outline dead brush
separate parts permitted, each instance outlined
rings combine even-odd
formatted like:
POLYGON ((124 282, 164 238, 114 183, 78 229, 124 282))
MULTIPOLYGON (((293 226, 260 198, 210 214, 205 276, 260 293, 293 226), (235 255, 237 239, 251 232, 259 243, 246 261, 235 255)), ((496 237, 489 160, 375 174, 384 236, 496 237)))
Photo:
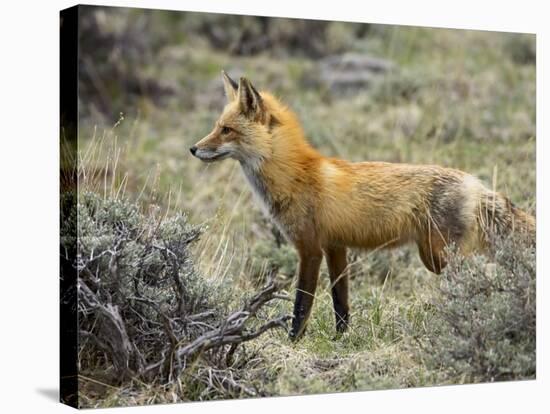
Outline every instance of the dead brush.
MULTIPOLYGON (((242 306, 234 312, 229 309, 235 293, 227 283, 204 279, 194 268, 188 246, 200 237, 202 228, 189 225, 183 215, 160 219, 154 214, 146 216, 139 212, 135 205, 123 200, 104 199, 93 193, 82 193, 78 205, 78 252, 76 265, 78 272, 79 364, 83 382, 89 379, 109 384, 121 384, 133 379, 160 384, 179 383, 180 376, 200 360, 211 369, 198 371, 193 375, 214 375, 217 382, 245 392, 248 388, 237 381, 231 371, 239 345, 277 327, 286 328, 286 322, 291 316, 273 316, 266 312, 272 301, 288 299, 285 293, 279 293, 278 283, 272 281, 254 295, 244 300, 242 306)), ((180 398, 185 398, 184 392, 180 389, 180 398)))
POLYGON ((431 309, 425 335, 419 342, 418 356, 433 370, 440 373, 442 381, 457 382, 487 382, 535 378, 536 369, 536 261, 535 248, 528 239, 524 240, 518 232, 507 236, 497 236, 491 232, 491 247, 487 256, 462 257, 452 246, 449 250, 449 266, 443 273, 436 298, 431 309))

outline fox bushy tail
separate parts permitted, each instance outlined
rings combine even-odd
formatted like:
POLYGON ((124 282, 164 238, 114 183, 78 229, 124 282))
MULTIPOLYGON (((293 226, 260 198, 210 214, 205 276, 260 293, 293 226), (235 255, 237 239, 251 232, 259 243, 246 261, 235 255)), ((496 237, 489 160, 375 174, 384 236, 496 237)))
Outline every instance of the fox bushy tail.
POLYGON ((536 220, 532 215, 515 206, 508 198, 497 192, 488 190, 482 194, 479 205, 479 212, 478 219, 482 230, 485 234, 489 234, 505 236, 513 233, 521 237, 530 244, 534 245, 536 240, 536 220))

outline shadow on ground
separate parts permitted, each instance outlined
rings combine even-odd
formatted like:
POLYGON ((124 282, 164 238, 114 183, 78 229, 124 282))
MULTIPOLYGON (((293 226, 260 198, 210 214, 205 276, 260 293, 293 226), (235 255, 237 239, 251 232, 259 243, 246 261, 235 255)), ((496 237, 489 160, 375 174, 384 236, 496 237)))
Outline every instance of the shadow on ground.
POLYGON ((56 388, 40 388, 36 389, 36 392, 49 400, 55 402, 59 402, 59 390, 56 388))

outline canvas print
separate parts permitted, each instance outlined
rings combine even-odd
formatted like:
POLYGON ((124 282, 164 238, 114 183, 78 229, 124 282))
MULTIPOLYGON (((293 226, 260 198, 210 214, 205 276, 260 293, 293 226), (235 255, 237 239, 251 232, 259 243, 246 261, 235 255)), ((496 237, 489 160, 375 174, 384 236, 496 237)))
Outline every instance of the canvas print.
POLYGON ((61 396, 64 403, 81 408, 89 408, 358 391, 536 379, 535 68, 535 35, 527 34, 112 7, 80 6, 61 11, 60 259, 61 263, 61 396))

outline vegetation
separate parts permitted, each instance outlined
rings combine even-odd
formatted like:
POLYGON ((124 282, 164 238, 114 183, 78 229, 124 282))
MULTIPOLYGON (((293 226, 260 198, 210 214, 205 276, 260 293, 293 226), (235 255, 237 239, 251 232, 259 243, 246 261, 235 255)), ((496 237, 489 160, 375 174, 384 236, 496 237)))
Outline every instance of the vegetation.
MULTIPOLYGON (((259 392, 248 384, 242 384, 239 377, 252 359, 240 351, 239 346, 274 328, 284 328, 289 315, 273 316, 269 306, 273 300, 290 299, 279 291, 279 284, 272 281, 252 297, 246 294, 236 297, 233 287, 226 281, 207 279, 195 271, 188 247, 201 235, 201 228, 188 225, 185 215, 178 214, 168 217, 158 216, 158 209, 146 215, 139 212, 135 205, 122 199, 102 198, 94 193, 84 192, 80 195, 77 209, 78 219, 73 215, 64 222, 63 227, 78 226, 78 253, 76 266, 78 270, 79 360, 80 377, 96 385, 121 384, 137 380, 159 384, 167 389, 177 390, 180 395, 187 393, 190 388, 201 396, 256 396, 259 392), (229 312, 240 300, 245 302, 237 311, 229 312)), ((86 406, 94 397, 87 394, 81 396, 80 404, 86 406)))
POLYGON ((488 382, 504 380, 534 378, 536 369, 536 285, 535 250, 516 238, 495 238, 493 250, 489 258, 474 257, 466 260, 454 251, 448 269, 444 272, 437 296, 433 303, 433 314, 425 334, 424 360, 429 368, 442 371, 442 381, 473 382, 488 382))
MULTIPOLYGON (((189 286, 186 315, 213 310, 206 322, 214 327, 250 302, 273 276, 291 293, 296 256, 257 207, 235 161, 205 165, 190 157, 188 148, 211 129, 224 103, 220 72, 223 67, 234 79, 244 73, 260 88, 271 89, 297 112, 311 142, 325 154, 349 159, 441 164, 469 171, 508 196, 520 207, 535 213, 535 73, 534 36, 527 35, 393 26, 319 22, 311 29, 304 21, 87 7, 82 14, 81 71, 79 139, 79 213, 83 260, 111 247, 121 233, 128 235, 116 280, 110 280, 108 258, 77 264, 97 276, 129 328, 128 335, 148 366, 160 360, 168 334, 157 324, 160 313, 142 308, 152 322, 143 323, 126 300, 119 301, 111 290, 116 284, 126 299, 133 294, 136 272, 140 272, 139 289, 146 298, 161 294, 167 315, 179 305, 169 277, 171 267, 156 244, 171 243, 182 258, 177 273, 189 286)), ((350 331, 337 339, 325 264, 309 327, 302 341, 291 343, 283 329, 272 329, 239 346, 228 360, 229 346, 207 351, 168 381, 165 370, 149 377, 139 374, 138 363, 122 376, 109 352, 81 339, 80 404, 95 407, 228 398, 364 390, 535 378, 535 252, 513 239, 497 241, 495 250, 486 256, 461 257, 455 253, 443 275, 435 276, 423 267, 414 248, 350 253, 352 317, 350 331)), ((267 321, 291 314, 291 301, 273 300, 245 325, 245 332, 255 331, 267 321)), ((205 331, 186 331, 183 323, 175 327, 178 337, 190 344, 205 331)), ((81 329, 94 333, 96 316, 85 313, 81 329)))

